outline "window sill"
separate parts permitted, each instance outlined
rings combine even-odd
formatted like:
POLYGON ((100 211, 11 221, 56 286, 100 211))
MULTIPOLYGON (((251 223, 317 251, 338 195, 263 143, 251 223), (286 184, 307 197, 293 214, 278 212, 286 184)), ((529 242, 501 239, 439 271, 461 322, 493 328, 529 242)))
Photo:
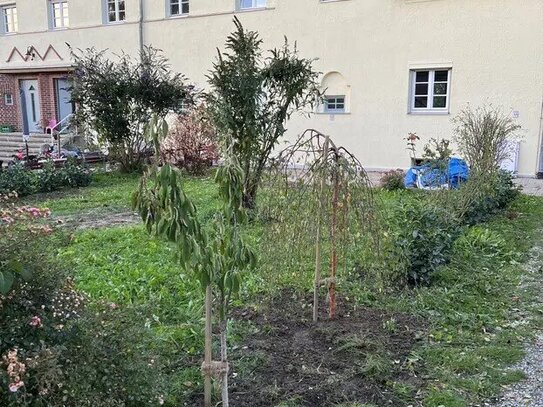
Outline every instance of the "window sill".
POLYGON ((407 113, 408 115, 421 116, 426 116, 424 115, 431 116, 446 116, 450 115, 450 111, 446 111, 426 110, 422 110, 420 111, 410 111, 407 113))
POLYGON ((351 1, 349 0, 320 0, 321 5, 322 4, 331 3, 337 3, 347 1, 351 1))
POLYGON ((253 12, 269 10, 273 9, 274 8, 264 7, 253 7, 255 8, 251 8, 237 9, 236 8, 235 13, 240 13, 253 12))
POLYGON ((168 16, 169 19, 180 19, 187 18, 191 15, 189 13, 186 13, 182 14, 177 14, 173 15, 173 14, 168 16))
POLYGON ((349 112, 315 112, 316 115, 334 116, 347 116, 352 114, 349 112))
POLYGON ((109 22, 109 21, 104 23, 104 25, 108 26, 112 26, 121 25, 126 23, 126 20, 122 20, 124 21, 115 21, 109 22))

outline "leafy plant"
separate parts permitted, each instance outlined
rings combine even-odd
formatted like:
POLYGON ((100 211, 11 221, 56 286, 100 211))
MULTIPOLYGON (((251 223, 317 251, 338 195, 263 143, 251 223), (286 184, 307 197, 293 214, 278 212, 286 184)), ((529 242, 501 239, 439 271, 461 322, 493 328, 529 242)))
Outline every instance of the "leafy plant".
POLYGON ((16 163, 0 173, 0 194, 7 194, 15 191, 19 196, 31 195, 37 191, 38 178, 36 173, 27 169, 20 163, 16 163))
POLYGON ((72 187, 72 188, 79 187, 85 187, 90 185, 92 179, 90 173, 88 169, 84 164, 80 164, 73 158, 68 158, 61 170, 60 170, 62 178, 62 185, 72 187))
POLYGON ((119 56, 117 61, 111 61, 106 56, 105 51, 97 51, 93 48, 72 53, 74 64, 72 101, 78 104, 75 120, 81 126, 97 132, 99 141, 108 147, 111 157, 119 163, 123 171, 129 172, 141 169, 146 156, 150 151, 150 140, 145 138, 144 128, 153 113, 163 118, 170 111, 180 112, 183 105, 191 104, 193 97, 193 87, 186 84, 182 75, 172 72, 167 60, 156 48, 144 47, 138 58, 134 60, 126 54, 119 56))
POLYGON ((440 266, 448 262, 453 243, 460 233, 460 227, 448 212, 446 208, 441 208, 423 201, 413 200, 406 202, 401 202, 392 213, 389 222, 392 228, 392 242, 390 248, 394 253, 394 257, 398 256, 402 261, 402 266, 405 278, 408 283, 415 285, 426 284, 430 283, 432 276, 440 266))
POLYGON ((423 159, 430 160, 440 162, 446 161, 450 158, 454 151, 450 147, 450 140, 446 139, 441 139, 431 138, 424 148, 423 159))
POLYGON ((49 192, 54 191, 60 189, 63 185, 62 173, 55 168, 54 162, 50 160, 44 163, 43 167, 39 173, 38 183, 37 184, 38 188, 38 192, 49 192))
POLYGON ((201 175, 219 158, 216 132, 209 120, 206 109, 204 105, 201 105, 189 112, 179 115, 167 136, 161 143, 161 157, 163 161, 184 169, 190 174, 201 175))
MULTIPOLYGON (((159 169, 153 166, 142 178, 139 190, 134 194, 134 206, 139 212, 149 232, 166 239, 176 245, 179 259, 184 269, 193 271, 206 294, 205 357, 202 369, 205 379, 205 407, 211 407, 211 377, 220 378, 222 383, 222 406, 228 406, 227 322, 227 310, 233 296, 239 291, 242 272, 255 266, 255 255, 246 245, 241 235, 239 227, 247 218, 242 205, 243 196, 241 170, 232 152, 226 156, 226 162, 217 172, 215 177, 223 204, 222 209, 215 214, 212 230, 204 229, 196 215, 196 208, 186 195, 181 185, 180 174, 168 164, 159 169), (212 362, 212 303, 214 299, 219 316, 220 345, 221 353, 220 362, 212 362)), ((160 139, 167 134, 167 124, 155 116, 149 125, 148 130, 154 141, 157 153, 160 145, 160 139)))
POLYGON ((453 120, 455 127, 455 135, 454 139, 462 156, 467 160, 473 172, 488 175, 497 171, 500 163, 511 155, 510 142, 518 138, 517 134, 521 127, 514 120, 510 115, 504 114, 502 110, 491 105, 475 108, 468 105, 453 120))
POLYGON ((318 73, 313 68, 313 61, 299 56, 295 45, 293 49, 286 40, 283 47, 271 50, 268 57, 263 56, 261 50, 262 41, 257 32, 246 30, 236 17, 234 23, 237 29, 227 38, 226 45, 227 53, 220 53, 208 78, 211 89, 208 99, 211 117, 221 139, 232 140, 232 151, 241 165, 243 179, 243 205, 247 208, 254 207, 258 188, 269 157, 286 131, 286 122, 294 113, 313 108, 318 101, 318 73))
POLYGON ((380 181, 380 186, 384 189, 388 191, 392 191, 405 189, 404 180, 404 174, 403 170, 392 170, 385 173, 382 177, 380 181))

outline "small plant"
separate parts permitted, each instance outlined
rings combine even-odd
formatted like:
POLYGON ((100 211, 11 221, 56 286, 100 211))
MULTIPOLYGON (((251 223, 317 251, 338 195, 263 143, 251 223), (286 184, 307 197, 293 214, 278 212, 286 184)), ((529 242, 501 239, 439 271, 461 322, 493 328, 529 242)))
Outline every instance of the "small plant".
POLYGON ((416 144, 420 139, 420 137, 415 133, 410 132, 404 139, 406 141, 407 149, 409 152, 410 157, 413 165, 417 158, 416 146, 416 144))
POLYGON ((450 147, 450 140, 444 139, 438 140, 435 138, 431 138, 424 148, 424 152, 423 157, 425 160, 429 160, 438 162, 442 162, 446 161, 450 158, 454 151, 450 147))
POLYGON ((404 178, 404 174, 403 170, 397 169, 398 170, 393 170, 386 172, 383 176, 380 181, 380 186, 384 189, 388 191, 392 191, 405 189, 404 178))
POLYGON ((453 120, 455 127, 455 140, 462 155, 467 161, 473 172, 487 175, 497 172, 501 162, 509 157, 511 153, 510 142, 519 139, 517 134, 521 127, 510 115, 504 114, 502 110, 491 105, 475 108, 468 105, 453 120))
POLYGON ((54 161, 49 160, 44 163, 42 170, 39 172, 39 176, 37 185, 38 189, 38 192, 51 192, 59 189, 63 186, 64 182, 61 172, 55 168, 54 161))
MULTIPOLYGON (((256 258, 253 252, 245 243, 241 235, 239 227, 246 219, 246 214, 242 204, 243 196, 241 169, 231 151, 227 149, 224 164, 218 170, 215 177, 223 204, 222 209, 215 214, 212 230, 203 228, 197 216, 197 209, 186 195, 182 187, 180 174, 175 168, 168 164, 159 169, 155 166, 148 170, 142 178, 139 189, 134 195, 134 208, 138 210, 149 232, 176 244, 179 259, 183 268, 192 271, 200 282, 205 295, 205 355, 202 371, 205 378, 204 403, 205 407, 211 407, 212 403, 211 378, 218 378, 222 384, 222 405, 227 407, 229 403, 228 388, 227 332, 228 308, 233 297, 239 291, 242 273, 255 265, 256 258), (219 317, 220 345, 220 361, 213 361, 212 352, 212 328, 213 302, 219 317)), ((166 122, 155 116, 148 125, 147 131, 154 144, 158 155, 161 140, 168 132, 166 122)))
POLYGON ((37 191, 38 177, 36 173, 24 167, 24 165, 20 163, 15 163, 7 169, 0 172, 0 194, 7 194, 11 192, 16 192, 20 196, 24 196, 32 194, 37 191))
POLYGON ((87 167, 83 164, 78 163, 76 159, 72 158, 68 158, 66 162, 60 171, 62 178, 62 184, 73 188, 80 187, 85 187, 90 185, 92 179, 89 171, 87 167))
POLYGON ((165 162, 184 169, 190 174, 201 175, 217 161, 219 157, 216 132, 209 120, 206 109, 204 105, 201 105, 185 114, 179 115, 176 120, 168 135, 161 144, 161 158, 165 162))

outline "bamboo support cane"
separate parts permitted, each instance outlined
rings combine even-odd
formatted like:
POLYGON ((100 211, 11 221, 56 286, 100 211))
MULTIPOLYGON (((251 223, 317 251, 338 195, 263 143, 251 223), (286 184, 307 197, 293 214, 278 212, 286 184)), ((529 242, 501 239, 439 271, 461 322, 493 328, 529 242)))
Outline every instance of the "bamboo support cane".
MULTIPOLYGON (((209 367, 212 362, 212 289, 211 284, 208 284, 206 288, 205 305, 205 355, 204 364, 209 367)), ((204 407, 212 407, 212 379, 208 368, 204 373, 205 374, 204 391, 204 407)))
MULTIPOLYGON (((321 281, 321 234, 322 222, 323 200, 323 195, 325 183, 326 181, 324 175, 321 179, 320 189, 319 206, 316 235, 315 268, 314 290, 313 313, 313 321, 317 323, 318 317, 319 292, 321 281)), ((330 141, 329 136, 326 136, 323 147, 323 162, 326 163, 329 150, 330 141)))

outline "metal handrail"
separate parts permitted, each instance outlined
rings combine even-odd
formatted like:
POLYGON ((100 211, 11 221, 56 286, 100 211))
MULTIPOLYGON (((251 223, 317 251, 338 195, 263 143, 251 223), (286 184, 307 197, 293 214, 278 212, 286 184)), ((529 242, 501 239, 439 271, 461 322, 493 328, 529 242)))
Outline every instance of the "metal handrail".
POLYGON ((74 115, 73 113, 72 113, 68 115, 54 126, 51 129, 52 134, 57 128, 58 134, 59 133, 63 133, 61 132, 69 127, 70 126, 60 127, 60 129, 58 129, 62 124, 69 121, 74 115))

